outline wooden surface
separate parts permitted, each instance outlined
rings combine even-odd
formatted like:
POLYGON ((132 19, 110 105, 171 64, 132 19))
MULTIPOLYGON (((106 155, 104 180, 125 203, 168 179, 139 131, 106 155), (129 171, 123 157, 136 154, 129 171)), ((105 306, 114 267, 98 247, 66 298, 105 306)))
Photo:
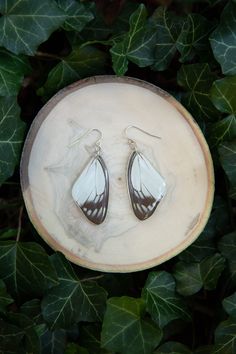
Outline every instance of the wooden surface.
POLYGON ((211 157, 205 140, 197 124, 183 106, 167 93, 157 87, 142 81, 127 77, 101 76, 82 80, 62 90, 43 107, 35 119, 27 136, 21 160, 21 180, 23 195, 29 216, 37 231, 52 248, 63 252, 68 259, 77 264, 93 269, 111 272, 125 272, 141 270, 157 265, 176 255, 190 245, 202 231, 208 219, 212 204, 214 189, 214 177, 211 157), (102 155, 107 166, 110 179, 110 195, 108 211, 106 219, 100 226, 89 223, 73 201, 71 195, 72 184, 90 158, 91 147, 97 138, 96 134, 91 134, 72 147, 68 147, 75 138, 92 128, 100 129, 103 135, 102 144, 102 155), (134 125, 161 137, 160 141, 133 129, 128 133, 137 143, 139 148, 167 181, 167 194, 151 217, 144 221, 140 221, 134 216, 128 195, 126 178, 128 159, 131 152, 124 136, 124 129, 129 125, 134 125))

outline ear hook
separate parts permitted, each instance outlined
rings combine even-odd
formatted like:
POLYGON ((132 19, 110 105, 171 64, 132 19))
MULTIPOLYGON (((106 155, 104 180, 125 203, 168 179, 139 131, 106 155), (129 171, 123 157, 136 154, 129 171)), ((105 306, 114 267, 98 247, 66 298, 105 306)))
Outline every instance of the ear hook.
POLYGON ((100 145, 102 137, 102 133, 99 129, 93 128, 94 129, 90 129, 86 132, 80 136, 76 139, 70 144, 67 146, 70 148, 76 144, 80 142, 81 139, 85 137, 89 134, 94 131, 98 132, 100 135, 100 136, 96 142, 95 143, 96 146, 99 150, 100 146, 100 145))
POLYGON ((127 134, 129 129, 133 128, 138 130, 152 137, 154 137, 158 139, 161 139, 161 137, 157 136, 146 131, 136 126, 132 125, 131 125, 127 127, 126 128, 124 132, 125 136, 128 140, 128 142, 132 148, 136 150, 137 146, 135 141, 127 136, 129 135, 127 134))

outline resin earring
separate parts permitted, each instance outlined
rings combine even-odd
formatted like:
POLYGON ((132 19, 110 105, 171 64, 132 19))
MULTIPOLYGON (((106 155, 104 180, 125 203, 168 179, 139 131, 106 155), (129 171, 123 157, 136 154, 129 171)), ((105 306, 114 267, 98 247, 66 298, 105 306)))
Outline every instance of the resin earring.
POLYGON ((79 142, 82 138, 95 131, 99 133, 100 135, 99 139, 96 141, 95 146, 94 153, 92 158, 82 171, 75 181, 72 187, 71 194, 72 192, 72 197, 77 206, 79 206, 86 217, 93 223, 98 225, 102 223, 106 217, 108 205, 109 191, 109 178, 107 169, 104 161, 100 154, 101 154, 101 144, 102 134, 100 130, 96 129, 91 129, 84 134, 69 145, 70 147, 79 142))
POLYGON ((159 139, 161 138, 147 132, 142 129, 135 126, 128 126, 125 130, 125 135, 132 150, 133 151, 129 159, 128 166, 128 189, 131 203, 134 213, 139 220, 144 220, 148 218, 153 214, 159 203, 164 196, 166 191, 166 184, 164 178, 160 174, 153 166, 149 160, 137 149, 137 145, 135 141, 127 136, 128 130, 134 128, 150 136, 159 139))

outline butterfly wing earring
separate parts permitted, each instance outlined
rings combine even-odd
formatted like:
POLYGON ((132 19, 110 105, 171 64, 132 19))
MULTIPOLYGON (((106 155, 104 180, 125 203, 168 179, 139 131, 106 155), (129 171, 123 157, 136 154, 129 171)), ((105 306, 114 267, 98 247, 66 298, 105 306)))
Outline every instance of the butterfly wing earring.
POLYGON ((128 126, 125 130, 125 135, 128 139, 128 142, 133 152, 130 156, 128 164, 128 174, 127 178, 128 182, 128 189, 131 203, 134 213, 139 220, 144 220, 148 218, 153 214, 161 200, 164 196, 166 192, 166 184, 164 179, 147 158, 137 149, 137 145, 134 140, 130 139, 127 135, 127 133, 130 128, 134 128, 139 130, 152 137, 159 138, 135 126, 128 126))
POLYGON ((94 154, 91 159, 88 163, 84 168, 73 184, 71 192, 73 200, 80 208, 89 221, 93 223, 98 225, 102 223, 105 219, 107 213, 109 193, 109 178, 107 169, 104 161, 101 155, 101 143, 102 133, 97 129, 91 129, 72 143, 70 147, 78 142, 82 138, 92 132, 95 131, 99 133, 100 137, 95 144, 95 149, 94 154))

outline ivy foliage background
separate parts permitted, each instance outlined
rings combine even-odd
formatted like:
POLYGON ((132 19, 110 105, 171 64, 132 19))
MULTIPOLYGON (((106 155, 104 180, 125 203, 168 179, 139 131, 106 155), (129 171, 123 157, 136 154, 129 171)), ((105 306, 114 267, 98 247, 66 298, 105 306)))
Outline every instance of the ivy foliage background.
POLYGON ((236 354, 236 240, 235 217, 236 182, 236 1, 216 0, 151 0, 141 1, 109 0, 86 1, 68 0, 0 0, 0 211, 0 353, 71 354, 164 354, 236 354), (175 258, 153 269, 131 274, 109 274, 90 271, 71 264, 60 253, 53 253, 41 239, 31 225, 24 208, 20 189, 18 167, 20 154, 25 135, 38 110, 59 89, 79 79, 92 75, 114 74, 138 77, 155 84, 171 93, 185 105, 200 125, 209 143, 214 161, 216 180, 216 192, 213 209, 206 228, 195 243, 175 258))

